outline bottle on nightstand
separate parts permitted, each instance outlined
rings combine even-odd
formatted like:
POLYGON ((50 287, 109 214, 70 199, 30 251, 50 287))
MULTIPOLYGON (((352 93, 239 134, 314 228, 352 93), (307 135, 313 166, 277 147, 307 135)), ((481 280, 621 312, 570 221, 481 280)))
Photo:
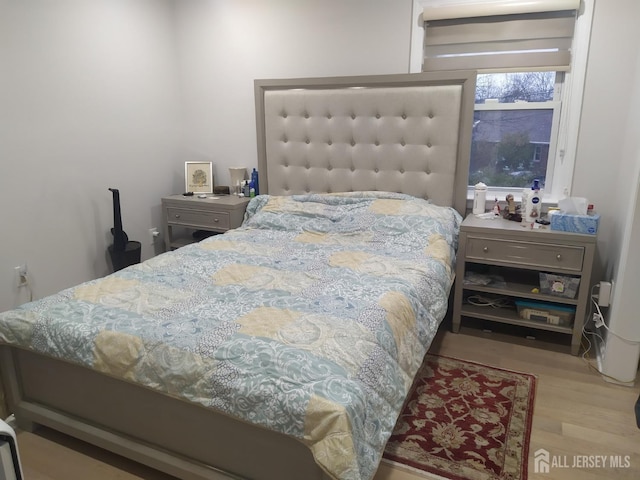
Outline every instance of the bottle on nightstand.
POLYGON ((527 198, 525 212, 525 220, 528 222, 533 222, 539 218, 540 218, 542 209, 542 194, 539 180, 535 179, 532 186, 527 198))
POLYGON ((259 195, 259 184, 258 171, 254 167, 253 170, 251 174, 251 182, 255 191, 255 195, 259 195))
POLYGON ((485 208, 487 189, 487 185, 481 182, 480 182, 475 185, 474 190, 474 197, 473 208, 472 210, 473 214, 481 214, 485 213, 485 208))

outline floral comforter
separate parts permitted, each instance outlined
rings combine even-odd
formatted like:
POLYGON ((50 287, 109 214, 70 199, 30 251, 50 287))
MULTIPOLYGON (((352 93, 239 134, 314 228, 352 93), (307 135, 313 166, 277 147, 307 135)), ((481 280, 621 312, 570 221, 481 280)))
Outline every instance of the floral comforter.
POLYGON ((460 217, 453 209, 435 206, 423 200, 399 194, 362 192, 349 194, 276 197, 264 195, 251 199, 243 227, 161 255, 103 278, 80 285, 0 315, 0 342, 22 346, 56 358, 68 360, 211 408, 299 439, 310 448, 317 463, 335 479, 370 479, 374 475, 409 388, 447 308, 460 217))

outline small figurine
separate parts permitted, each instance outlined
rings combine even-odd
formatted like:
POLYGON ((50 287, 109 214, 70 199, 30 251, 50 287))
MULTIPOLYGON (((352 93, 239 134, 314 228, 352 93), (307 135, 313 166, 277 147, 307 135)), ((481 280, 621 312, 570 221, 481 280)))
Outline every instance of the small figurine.
POLYGON ((494 215, 499 216, 500 214, 500 208, 497 197, 496 196, 495 200, 492 212, 493 212, 494 215))
POLYGON ((504 210, 503 217, 508 220, 519 222, 523 221, 522 220, 522 216, 519 210, 519 207, 516 205, 513 194, 508 194, 506 197, 507 206, 504 210))
POLYGON ((507 207, 508 213, 511 214, 515 214, 517 208, 515 203, 513 194, 508 194, 506 197, 507 207))

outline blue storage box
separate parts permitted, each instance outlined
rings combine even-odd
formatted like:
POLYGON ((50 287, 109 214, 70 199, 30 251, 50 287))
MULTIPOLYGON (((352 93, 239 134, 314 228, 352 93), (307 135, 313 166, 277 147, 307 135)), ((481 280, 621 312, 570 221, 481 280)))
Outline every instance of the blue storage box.
POLYGON ((595 235, 597 232, 599 224, 600 216, 599 214, 586 215, 563 213, 565 212, 555 212, 549 216, 551 230, 552 230, 595 235))
POLYGON ((574 319, 576 308, 571 306, 563 306, 544 302, 515 300, 515 302, 519 316, 523 319, 541 322, 561 326, 571 326, 574 319))

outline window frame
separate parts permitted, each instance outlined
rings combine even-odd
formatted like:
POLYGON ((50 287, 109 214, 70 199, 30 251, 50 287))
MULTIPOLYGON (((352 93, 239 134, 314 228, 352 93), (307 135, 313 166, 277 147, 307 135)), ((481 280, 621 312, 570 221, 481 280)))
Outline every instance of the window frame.
MULTIPOLYGON (((571 195, 573 174, 575 167, 579 128, 581 114, 588 53, 595 0, 583 0, 576 22, 572 47, 572 63, 570 72, 564 72, 564 79, 559 85, 557 79, 555 96, 561 104, 561 112, 559 120, 554 114, 554 122, 558 121, 558 133, 554 150, 550 150, 554 156, 553 169, 547 171, 547 177, 551 179, 551 186, 544 191, 543 203, 555 203, 561 198, 571 195)), ((424 25, 422 19, 422 10, 434 0, 412 0, 412 12, 409 59, 409 73, 417 73, 422 71, 424 32, 424 25)), ((488 195, 503 198, 505 189, 490 188, 488 195)), ((473 199, 473 192, 469 188, 468 199, 473 199)), ((513 193, 518 201, 520 196, 513 193)))

